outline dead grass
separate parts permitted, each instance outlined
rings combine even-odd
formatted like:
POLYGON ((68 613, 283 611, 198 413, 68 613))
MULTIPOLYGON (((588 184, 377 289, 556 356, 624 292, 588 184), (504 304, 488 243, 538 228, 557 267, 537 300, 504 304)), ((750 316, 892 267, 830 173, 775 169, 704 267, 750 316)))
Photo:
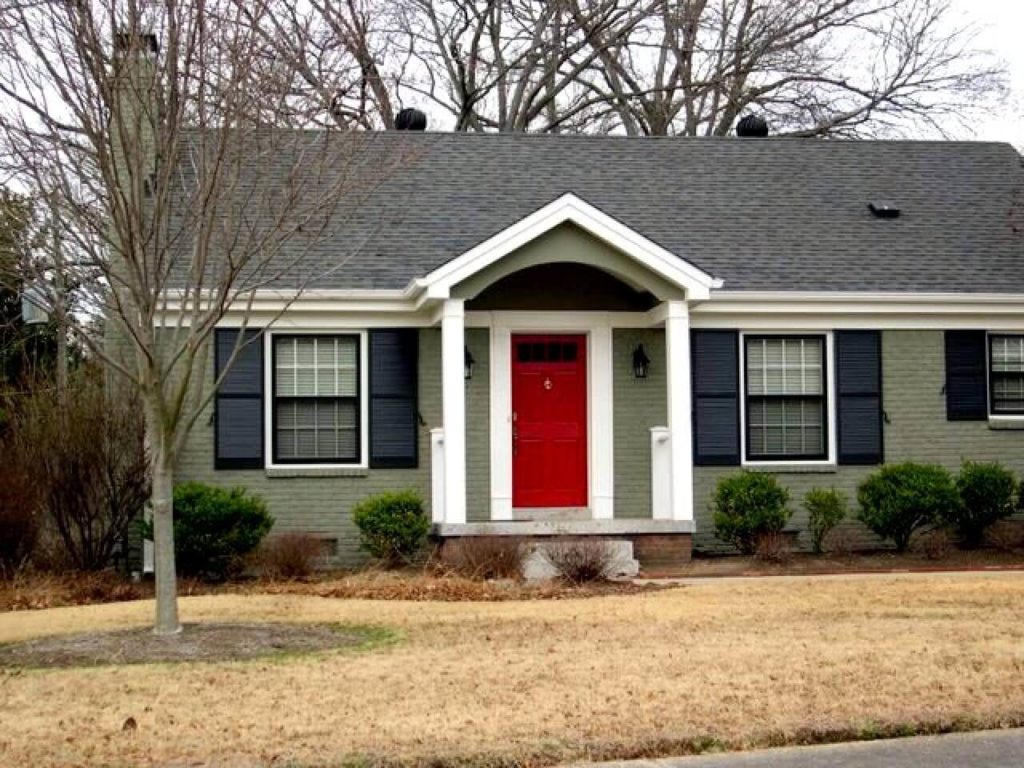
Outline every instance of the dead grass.
MULTIPOLYGON (((925 730, 1024 723, 1024 573, 702 582, 649 594, 540 602, 457 603, 338 600, 296 595, 202 596, 181 601, 185 621, 281 621, 379 626, 398 631, 401 642, 371 651, 265 662, 159 665, 4 673, 0 678, 0 764, 41 766, 166 764, 245 765, 431 764, 536 765, 579 759, 635 756, 925 730), (121 731, 129 717, 138 727, 121 731)), ((139 602, 11 613, 0 616, 0 643, 62 633, 145 626, 151 620, 152 603, 139 602)))

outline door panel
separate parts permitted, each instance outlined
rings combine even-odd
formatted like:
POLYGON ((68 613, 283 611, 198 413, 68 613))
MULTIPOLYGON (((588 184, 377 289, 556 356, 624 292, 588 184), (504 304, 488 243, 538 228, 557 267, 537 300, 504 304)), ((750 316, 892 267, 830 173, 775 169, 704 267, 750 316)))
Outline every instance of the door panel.
POLYGON ((584 507, 588 505, 587 482, 587 412, 586 337, 582 335, 512 335, 513 485, 513 507, 584 507))

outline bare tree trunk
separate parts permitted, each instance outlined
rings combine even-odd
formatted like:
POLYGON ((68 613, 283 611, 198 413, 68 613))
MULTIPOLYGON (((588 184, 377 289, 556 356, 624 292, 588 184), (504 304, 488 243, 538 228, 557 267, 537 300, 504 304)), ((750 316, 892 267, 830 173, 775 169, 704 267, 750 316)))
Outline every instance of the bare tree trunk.
POLYGON ((173 534, 173 457, 167 447, 167 439, 158 406, 147 397, 145 407, 152 476, 151 502, 153 521, 154 566, 156 605, 154 633, 158 635, 173 635, 181 632, 177 603, 176 570, 173 534))

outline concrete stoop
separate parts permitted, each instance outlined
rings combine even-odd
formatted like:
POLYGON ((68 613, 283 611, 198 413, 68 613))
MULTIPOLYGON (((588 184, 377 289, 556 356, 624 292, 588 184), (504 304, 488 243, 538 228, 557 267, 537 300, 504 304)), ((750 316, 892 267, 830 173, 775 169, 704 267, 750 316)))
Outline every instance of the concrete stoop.
MULTIPOLYGON (((554 579, 559 575, 546 553, 549 548, 564 545, 565 542, 553 541, 536 541, 525 545, 530 549, 523 561, 522 571, 524 579, 528 581, 542 581, 554 579)), ((613 579, 630 579, 638 576, 640 568, 639 562, 634 556, 633 542, 625 539, 601 539, 600 544, 609 549, 613 562, 609 577, 613 579)))

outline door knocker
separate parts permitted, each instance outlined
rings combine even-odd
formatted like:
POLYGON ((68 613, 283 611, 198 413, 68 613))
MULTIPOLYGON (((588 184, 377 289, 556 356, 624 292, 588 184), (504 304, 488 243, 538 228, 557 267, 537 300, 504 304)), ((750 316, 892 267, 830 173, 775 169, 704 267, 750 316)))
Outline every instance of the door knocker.
POLYGON ((551 390, 553 386, 553 384, 550 378, 546 377, 543 385, 545 390, 551 390))

